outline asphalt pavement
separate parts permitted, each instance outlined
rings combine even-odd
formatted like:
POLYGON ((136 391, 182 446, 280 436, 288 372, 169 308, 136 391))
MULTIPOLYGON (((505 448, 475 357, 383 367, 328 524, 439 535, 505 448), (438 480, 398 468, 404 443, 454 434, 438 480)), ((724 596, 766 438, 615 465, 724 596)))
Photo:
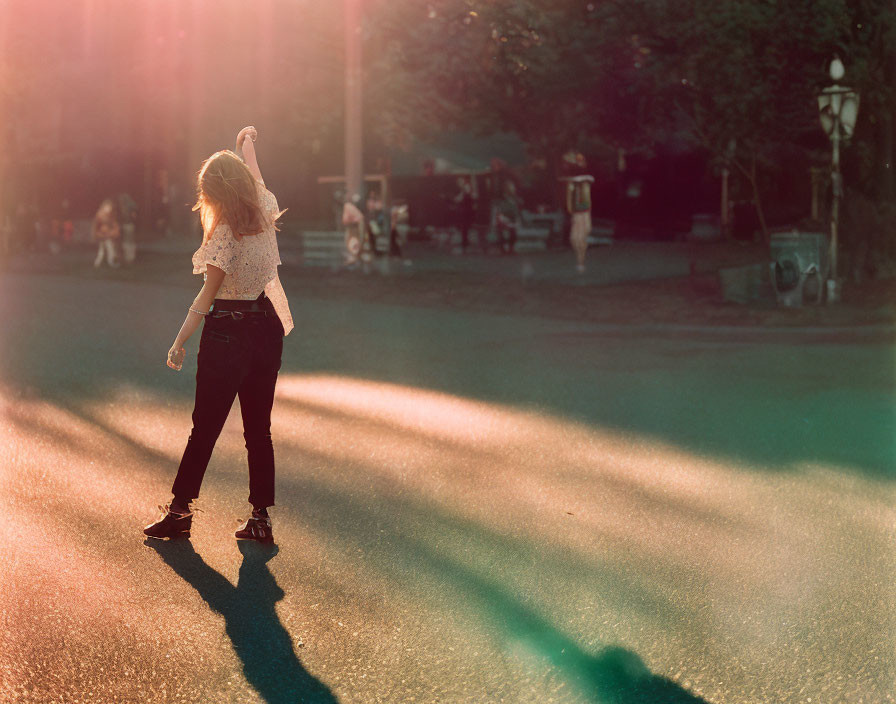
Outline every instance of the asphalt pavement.
MULTIPOLYGON (((452 252, 430 252, 447 263, 423 266, 423 245, 408 266, 395 261, 364 273, 304 268, 284 257, 283 278, 298 327, 287 341, 273 415, 278 475, 274 549, 237 544, 232 535, 247 508, 245 454, 237 410, 233 409, 210 464, 191 541, 145 542, 140 530, 164 500, 190 428, 196 339, 181 374, 165 367, 165 354, 199 285, 181 251, 147 251, 135 268, 97 271, 77 253, 12 261, 0 275, 0 389, 5 437, 0 453, 6 548, 0 555, 0 702, 345 702, 772 703, 894 701, 896 622, 896 372, 886 304, 861 303, 869 317, 796 324, 769 308, 733 308, 705 289, 710 271, 664 277, 579 283, 555 252, 558 276, 539 275, 548 259, 468 255, 467 263, 494 269, 473 272, 452 252), (701 297, 706 310, 693 320, 655 312, 664 293, 680 289, 701 297)), ((602 274, 598 247, 590 277, 602 274)))

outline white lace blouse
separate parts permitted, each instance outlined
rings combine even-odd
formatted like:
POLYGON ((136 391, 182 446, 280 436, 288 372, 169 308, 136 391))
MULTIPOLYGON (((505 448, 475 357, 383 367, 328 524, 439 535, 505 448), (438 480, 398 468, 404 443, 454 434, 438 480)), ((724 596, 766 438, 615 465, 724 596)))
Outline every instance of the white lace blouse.
POLYGON ((193 273, 206 275, 208 264, 216 266, 226 273, 216 298, 232 300, 255 300, 263 290, 271 302, 283 326, 285 334, 289 334, 294 326, 287 299, 278 275, 277 268, 281 263, 273 220, 279 210, 275 195, 258 182, 258 197, 263 213, 269 217, 269 223, 260 234, 235 237, 227 223, 219 223, 210 238, 192 255, 193 273))

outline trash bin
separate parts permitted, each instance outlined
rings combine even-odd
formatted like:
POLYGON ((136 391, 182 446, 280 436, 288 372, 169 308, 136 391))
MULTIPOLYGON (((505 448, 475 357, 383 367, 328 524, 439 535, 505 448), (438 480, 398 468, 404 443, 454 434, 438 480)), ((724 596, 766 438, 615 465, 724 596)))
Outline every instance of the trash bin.
POLYGON ((799 307, 805 302, 822 303, 824 284, 828 272, 827 251, 827 238, 825 233, 792 231, 773 233, 770 238, 771 268, 771 280, 779 306, 799 307))

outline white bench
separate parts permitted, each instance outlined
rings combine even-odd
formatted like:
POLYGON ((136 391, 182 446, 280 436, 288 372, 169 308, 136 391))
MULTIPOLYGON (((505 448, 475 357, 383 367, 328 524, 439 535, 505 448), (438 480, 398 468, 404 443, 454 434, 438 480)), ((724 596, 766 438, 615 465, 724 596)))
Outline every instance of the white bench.
POLYGON ((523 210, 520 217, 521 221, 517 231, 517 241, 515 249, 519 252, 536 251, 546 250, 548 240, 563 230, 564 216, 562 212, 539 213, 523 210))
POLYGON ((612 244, 614 241, 614 235, 615 223, 613 220, 601 218, 592 218, 592 228, 587 241, 589 245, 612 244))
MULTIPOLYGON (((546 213, 535 213, 528 211, 521 211, 521 224, 518 231, 517 251, 536 251, 545 249, 549 240, 559 242, 565 239, 566 216, 563 212, 557 211, 546 213)), ((587 241, 589 245, 613 244, 614 240, 614 230, 615 224, 613 220, 601 218, 592 218, 592 228, 587 241)))
POLYGON ((344 246, 345 236, 343 231, 302 231, 301 236, 302 250, 302 263, 306 266, 338 266, 344 262, 344 246))

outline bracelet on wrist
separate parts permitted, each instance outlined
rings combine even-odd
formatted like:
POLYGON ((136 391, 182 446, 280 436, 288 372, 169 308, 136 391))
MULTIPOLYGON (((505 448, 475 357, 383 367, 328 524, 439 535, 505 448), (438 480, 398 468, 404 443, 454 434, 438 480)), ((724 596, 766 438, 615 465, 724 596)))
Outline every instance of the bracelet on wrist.
POLYGON ((191 307, 190 306, 189 311, 197 314, 201 316, 205 317, 209 315, 208 311, 204 313, 191 307))

